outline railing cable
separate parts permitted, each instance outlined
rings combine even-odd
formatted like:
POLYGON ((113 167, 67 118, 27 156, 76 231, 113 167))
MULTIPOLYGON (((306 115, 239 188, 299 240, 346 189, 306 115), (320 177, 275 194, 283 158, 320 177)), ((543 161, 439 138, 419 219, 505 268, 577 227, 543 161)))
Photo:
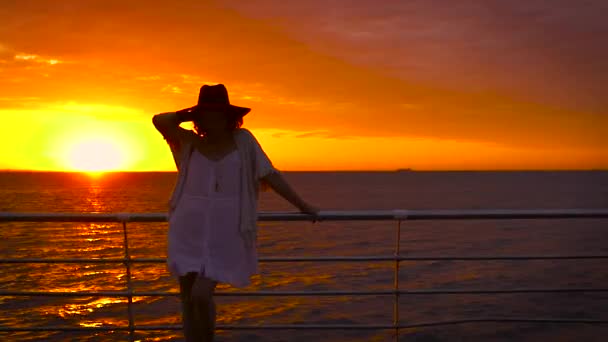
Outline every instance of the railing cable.
MULTIPOLYGON (((349 325, 338 324, 254 325, 218 325, 215 329, 230 330, 253 329, 390 329, 394 331, 395 341, 399 339, 400 329, 469 323, 494 322, 507 322, 606 324, 608 320, 598 319, 524 318, 494 318, 451 320, 411 324, 400 324, 399 309, 399 298, 404 295, 481 295, 488 294, 608 292, 608 288, 545 288, 493 289, 462 290, 454 289, 429 289, 415 290, 401 289, 399 283, 400 261, 469 261, 480 260, 495 261, 593 259, 608 259, 608 255, 532 255, 498 256, 401 256, 400 249, 401 220, 497 219, 523 219, 608 218, 608 209, 547 209, 513 210, 494 209, 490 210, 373 210, 351 211, 324 211, 319 214, 319 219, 324 221, 353 220, 397 220, 395 255, 365 256, 278 257, 259 257, 259 262, 344 262, 385 261, 394 263, 394 286, 392 290, 344 291, 259 291, 215 292, 215 296, 315 296, 390 295, 394 298, 393 324, 371 324, 349 325)), ((129 341, 135 341, 135 330, 181 330, 181 325, 135 325, 133 309, 133 297, 154 296, 158 297, 179 296, 179 292, 146 291, 134 293, 131 266, 136 263, 165 263, 166 258, 130 258, 127 222, 166 222, 166 214, 153 213, 22 213, 0 212, 0 222, 122 222, 124 242, 124 258, 56 258, 52 259, 38 258, 12 258, 0 259, 0 264, 33 263, 124 263, 126 270, 126 291, 85 291, 79 292, 57 291, 0 291, 0 296, 30 296, 75 297, 84 296, 127 297, 129 326, 67 327, 50 326, 32 327, 0 327, 1 331, 129 331, 129 341)), ((261 221, 305 221, 310 219, 308 215, 300 213, 272 212, 260 212, 257 218, 261 221)))

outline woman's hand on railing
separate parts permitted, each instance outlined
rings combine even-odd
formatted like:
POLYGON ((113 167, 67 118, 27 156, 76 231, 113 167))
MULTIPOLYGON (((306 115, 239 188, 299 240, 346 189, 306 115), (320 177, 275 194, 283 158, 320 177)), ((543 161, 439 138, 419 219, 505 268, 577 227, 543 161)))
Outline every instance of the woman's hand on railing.
POLYGON ((307 203, 302 204, 299 208, 302 213, 308 214, 312 216, 312 222, 314 223, 317 221, 321 221, 319 217, 319 214, 320 210, 318 207, 311 205, 307 203))

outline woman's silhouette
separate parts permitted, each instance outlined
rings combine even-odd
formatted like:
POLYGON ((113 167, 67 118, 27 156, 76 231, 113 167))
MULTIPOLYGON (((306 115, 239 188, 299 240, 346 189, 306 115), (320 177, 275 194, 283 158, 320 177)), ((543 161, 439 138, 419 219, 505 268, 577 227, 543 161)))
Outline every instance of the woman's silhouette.
POLYGON ((178 178, 169 203, 169 228, 167 244, 167 266, 171 274, 179 280, 185 341, 213 341, 217 313, 212 293, 219 281, 237 287, 249 286, 251 275, 258 273, 256 244, 257 230, 257 206, 258 192, 266 190, 268 186, 303 212, 311 215, 313 222, 317 220, 319 209, 302 200, 273 165, 251 132, 241 127, 244 117, 251 109, 230 105, 225 85, 219 84, 213 86, 205 85, 201 87, 197 106, 178 111, 153 115, 153 124, 166 140, 169 145, 178 170, 178 178), (193 121, 194 131, 181 128, 179 123, 193 121))

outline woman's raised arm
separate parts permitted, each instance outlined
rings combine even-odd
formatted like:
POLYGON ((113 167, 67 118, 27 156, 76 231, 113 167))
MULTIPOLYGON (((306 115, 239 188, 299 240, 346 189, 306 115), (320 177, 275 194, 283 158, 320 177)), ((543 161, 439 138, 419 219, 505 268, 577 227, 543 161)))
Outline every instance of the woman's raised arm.
POLYGON ((193 132, 180 127, 181 122, 191 121, 193 117, 192 107, 180 111, 157 114, 153 116, 152 121, 155 127, 170 144, 178 144, 184 141, 191 140, 193 137, 193 132))

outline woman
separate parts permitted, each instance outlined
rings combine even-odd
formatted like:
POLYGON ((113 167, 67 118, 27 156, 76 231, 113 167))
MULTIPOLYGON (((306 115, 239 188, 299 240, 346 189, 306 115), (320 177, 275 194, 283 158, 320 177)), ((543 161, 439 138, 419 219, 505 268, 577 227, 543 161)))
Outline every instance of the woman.
POLYGON ((257 226, 257 205, 258 193, 270 187, 304 213, 310 214, 314 223, 318 218, 319 209, 302 200, 273 165, 251 132, 241 127, 244 117, 251 109, 230 105, 227 90, 222 84, 213 86, 205 85, 200 88, 198 105, 175 112, 158 114, 153 117, 153 124, 168 142, 178 170, 178 178, 169 203, 168 219, 169 223, 167 265, 171 274, 179 279, 184 333, 187 341, 212 341, 214 336, 216 313, 213 292, 218 282, 228 283, 236 287, 243 287, 250 284, 250 276, 258 273, 256 248, 257 226), (194 131, 181 128, 179 123, 193 121, 194 131))

